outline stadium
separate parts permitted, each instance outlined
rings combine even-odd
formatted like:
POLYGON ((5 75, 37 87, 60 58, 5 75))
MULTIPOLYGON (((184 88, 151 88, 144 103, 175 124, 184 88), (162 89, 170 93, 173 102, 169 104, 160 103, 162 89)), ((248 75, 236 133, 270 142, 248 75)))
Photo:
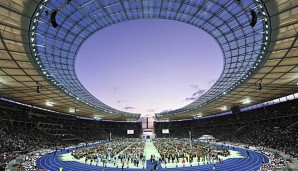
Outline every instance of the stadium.
POLYGON ((278 170, 298 170, 298 19, 298 0, 293 0, 0 0, 0 7, 0 138, 0 170, 13 171, 27 170, 32 171, 65 171, 124 170, 128 171, 141 170, 179 171, 184 170, 192 171, 199 170, 237 171, 278 170), (179 22, 200 29, 212 37, 219 46, 223 60, 223 69, 218 79, 201 95, 183 107, 156 113, 151 117, 127 110, 120 110, 103 102, 92 94, 82 83, 75 70, 75 64, 80 49, 87 40, 92 38, 95 34, 118 24, 144 19, 179 22))

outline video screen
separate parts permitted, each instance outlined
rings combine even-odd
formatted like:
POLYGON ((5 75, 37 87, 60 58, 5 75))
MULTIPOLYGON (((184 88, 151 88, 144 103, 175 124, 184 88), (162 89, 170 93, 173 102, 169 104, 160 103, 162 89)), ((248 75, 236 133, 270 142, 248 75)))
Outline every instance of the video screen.
POLYGON ((169 134, 169 129, 162 129, 162 134, 169 134))
POLYGON ((127 130, 127 134, 134 134, 134 130, 127 130))

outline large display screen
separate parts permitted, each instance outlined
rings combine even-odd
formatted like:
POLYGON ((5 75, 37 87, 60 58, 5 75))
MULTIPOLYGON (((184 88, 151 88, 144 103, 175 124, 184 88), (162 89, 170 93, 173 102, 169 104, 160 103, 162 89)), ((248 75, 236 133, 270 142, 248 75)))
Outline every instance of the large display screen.
POLYGON ((162 134, 169 134, 169 129, 162 129, 162 134))
POLYGON ((134 134, 134 130, 127 130, 127 134, 134 134))

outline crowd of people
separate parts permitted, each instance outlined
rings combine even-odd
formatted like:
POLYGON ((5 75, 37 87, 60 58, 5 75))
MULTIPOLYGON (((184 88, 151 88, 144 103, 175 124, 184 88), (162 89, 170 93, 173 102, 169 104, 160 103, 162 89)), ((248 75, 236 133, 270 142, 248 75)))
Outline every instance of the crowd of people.
MULTIPOLYGON (((164 137, 169 135, 162 134, 162 129, 169 129, 171 133, 171 137, 186 138, 190 135, 187 133, 191 130, 193 139, 197 139, 204 135, 213 135, 218 141, 225 142, 240 143, 247 144, 251 146, 261 146, 267 149, 275 149, 294 158, 298 158, 298 99, 293 100, 277 104, 239 113, 217 117, 203 119, 183 121, 179 121, 167 123, 163 122, 156 122, 155 127, 156 133, 158 137, 164 137)), ((282 157, 275 154, 268 157, 272 159, 270 163, 265 163, 262 167, 263 170, 270 168, 274 170, 285 167, 284 161, 282 157)))
POLYGON ((192 142, 192 144, 189 143, 182 140, 174 139, 157 139, 153 142, 158 151, 160 155, 160 157, 159 161, 164 164, 167 165, 167 163, 176 163, 177 166, 179 164, 177 163, 182 163, 183 167, 188 162, 191 166, 193 163, 202 164, 208 164, 219 162, 223 160, 222 156, 226 157, 230 154, 229 150, 222 146, 212 146, 208 144, 204 144, 196 142, 192 142))
POLYGON ((145 142, 139 139, 131 138, 125 138, 127 139, 122 139, 94 146, 82 148, 75 150, 71 152, 71 155, 77 159, 85 158, 85 164, 96 165, 101 165, 105 168, 107 164, 111 164, 115 167, 129 167, 131 162, 135 167, 138 167, 142 165, 144 168, 145 157, 144 152, 144 148, 145 142))
POLYGON ((263 163, 263 164, 260 169, 260 171, 264 171, 281 170, 286 170, 286 162, 282 156, 276 152, 264 149, 261 152, 267 156, 269 158, 270 162, 268 163, 263 163))
MULTIPOLYGON (((98 140, 108 140, 112 134, 113 139, 128 137, 126 132, 128 128, 135 130, 135 134, 131 138, 139 137, 141 130, 141 123, 110 122, 81 119, 74 116, 46 112, 35 109, 33 110, 27 107, 14 104, 8 104, 5 108, 0 107, 0 164, 2 168, 10 161, 24 154, 41 149, 48 148, 64 147, 81 142, 90 142, 98 140)), ((188 138, 190 130, 192 133, 192 139, 196 139, 204 135, 212 135, 220 141, 229 142, 238 142, 254 146, 261 146, 276 149, 284 153, 294 157, 298 157, 298 99, 286 102, 239 113, 235 115, 228 115, 217 117, 185 121, 167 122, 154 122, 156 137, 170 136, 162 133, 162 129, 169 129, 171 133, 171 137, 180 138, 188 138)), ((165 146, 155 144, 163 156, 162 162, 172 162, 173 157, 175 163, 175 150, 180 148, 179 144, 173 145, 170 143, 165 146), (171 155, 163 150, 165 148, 174 153, 171 155)), ((129 159, 134 162, 134 157, 141 158, 142 154, 142 146, 138 150, 136 146, 131 144, 126 146, 121 149, 121 146, 115 148, 126 151, 119 156, 125 156, 125 163, 129 159), (123 150, 129 146, 133 147, 125 150, 123 150)), ((189 148, 185 148, 191 151, 179 152, 177 159, 182 157, 180 153, 188 155, 188 161, 195 161, 190 157, 199 156, 207 162, 206 158, 207 154, 203 158, 198 150, 194 155, 189 148)), ((112 160, 119 151, 102 154, 107 158, 113 154, 112 160)), ((74 152, 74 156, 83 157, 87 153, 74 152)), ((92 155, 86 157, 91 161, 92 155)), ((265 163, 264 167, 272 167, 265 163)), ((1 106, 7 105, 0 102, 1 106)), ((143 160, 138 160, 140 164, 143 160)), ((107 150, 106 147, 103 151, 107 150)))
MULTIPOLYGON (((91 142, 110 139, 110 133, 113 139, 124 137, 127 135, 127 129, 133 129, 137 133, 133 135, 138 137, 141 130, 141 124, 136 122, 132 123, 103 121, 87 120, 68 115, 53 113, 46 111, 44 111, 6 102, 0 101, 0 170, 4 168, 9 162, 19 157, 21 158, 24 154, 38 150, 52 148, 54 149, 59 148, 64 148, 68 146, 75 145, 81 142, 91 142)), ((23 163, 23 167, 29 163, 34 164, 34 162, 27 161, 23 163)))
POLYGON ((261 108, 234 114, 211 118, 184 121, 168 122, 155 122, 155 132, 158 137, 167 137, 168 135, 162 133, 162 129, 169 129, 171 133, 170 136, 178 138, 188 138, 188 132, 191 131, 193 139, 197 139, 204 135, 213 135, 218 141, 242 143, 254 146, 262 146, 270 148, 273 148, 290 155, 294 157, 298 157, 298 99, 293 100, 278 104, 261 108))
POLYGON ((2 168, 6 166, 11 160, 15 159, 20 156, 29 152, 37 150, 44 148, 49 148, 55 146, 59 146, 66 145, 61 141, 32 127, 33 126, 29 124, 8 122, 4 121, 0 121, 1 138, 0 139, 0 164, 2 168))

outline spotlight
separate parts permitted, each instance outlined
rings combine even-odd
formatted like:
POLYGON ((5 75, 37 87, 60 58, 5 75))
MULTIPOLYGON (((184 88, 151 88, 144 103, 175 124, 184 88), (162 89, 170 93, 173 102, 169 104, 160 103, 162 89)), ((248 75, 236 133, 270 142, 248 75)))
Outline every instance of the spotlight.
POLYGON ((42 86, 38 83, 40 82, 36 81, 37 87, 36 88, 36 92, 39 93, 40 93, 40 89, 42 89, 42 86))
POLYGON ((251 13, 251 17, 250 24, 251 27, 254 27, 257 22, 257 14, 254 10, 249 8, 249 7, 244 5, 241 1, 242 0, 235 0, 238 5, 246 12, 248 13, 249 12, 251 13))
POLYGON ((262 90, 262 88, 263 88, 261 83, 262 81, 262 79, 260 79, 258 83, 258 80, 255 84, 256 87, 257 85, 258 89, 258 90, 262 90))
POLYGON ((55 28, 59 25, 58 24, 56 21, 56 16, 58 11, 57 10, 55 10, 53 11, 52 12, 50 17, 50 21, 53 27, 55 28))
POLYGON ((38 84, 36 91, 38 93, 40 93, 39 88, 40 90, 40 86, 38 84))
POLYGON ((254 10, 250 10, 250 11, 252 18, 250 24, 251 27, 254 27, 257 21, 257 15, 255 11, 254 10))
POLYGON ((37 93, 41 93, 39 91, 39 88, 41 87, 37 86, 36 91, 37 93))
POLYGON ((51 12, 50 21, 53 27, 56 28, 58 25, 57 21, 56 23, 56 18, 57 12, 61 10, 71 3, 71 0, 67 0, 65 4, 62 5, 55 9, 51 12))
POLYGON ((262 90, 262 85, 263 84, 259 83, 259 89, 257 90, 262 90))

